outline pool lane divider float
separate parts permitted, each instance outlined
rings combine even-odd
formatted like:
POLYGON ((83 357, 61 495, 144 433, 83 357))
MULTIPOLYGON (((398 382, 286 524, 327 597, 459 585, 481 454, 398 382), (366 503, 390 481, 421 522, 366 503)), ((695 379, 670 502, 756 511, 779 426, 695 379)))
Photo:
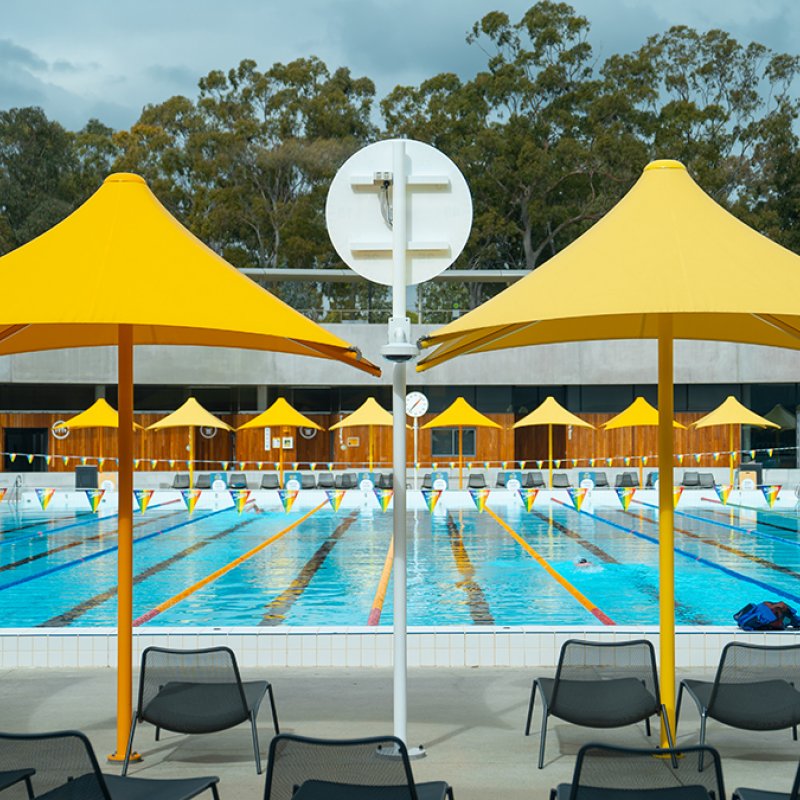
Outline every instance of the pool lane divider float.
MULTIPOLYGON (((515 531, 490 508, 486 506, 486 513, 490 514, 515 540, 552 578, 576 599, 580 604, 605 625, 617 625, 614 621, 558 572, 532 547, 515 531)), ((555 501, 570 508, 560 501, 555 501)))
POLYGON ((327 538, 301 569, 295 578, 287 588, 265 606, 266 610, 258 626, 276 626, 282 624, 290 612, 293 605, 302 595, 334 547, 359 516, 359 510, 354 510, 336 528, 327 538))
POLYGON ((394 538, 392 535, 384 564, 367 621, 367 626, 377 626, 379 624, 392 571, 394 551, 394 538))
MULTIPOLYGON (((674 552, 683 557, 724 573, 735 579, 752 584, 791 600, 800 603, 800 596, 794 594, 762 581, 748 576, 702 557, 676 547, 673 547, 674 552)), ((550 500, 576 513, 585 514, 601 523, 658 546, 660 540, 646 534, 624 526, 585 510, 578 511, 573 507, 559 500, 550 500)), ((653 508, 657 506, 641 502, 640 504, 653 508)), ((704 522, 709 522, 705 518, 693 517, 704 522)), ((683 514, 690 517, 694 515, 683 514)))
MULTIPOLYGON (((757 555, 745 551, 695 532, 676 527, 674 527, 674 531, 686 537, 700 542, 707 545, 730 553, 740 558, 794 578, 800 579, 800 574, 788 567, 781 565, 757 555)), ((658 525, 657 520, 632 511, 625 512, 634 518, 651 525, 658 525)))
POLYGON ((159 604, 133 621, 133 627, 138 627, 177 604, 197 591, 237 567, 268 546, 296 528, 317 512, 328 505, 327 497, 326 499, 288 526, 258 545, 214 572, 165 601, 159 604))
MULTIPOLYGON (((118 550, 118 544, 77 559, 46 569, 34 574, 0 585, 0 591, 70 568, 86 563, 95 559, 112 553, 118 550)), ((189 525, 196 521, 190 519, 169 527, 133 539, 133 545, 146 541, 189 525)), ((210 513, 199 519, 206 519, 231 509, 222 509, 210 513)))
MULTIPOLYGON (((751 511, 756 513, 756 525, 763 525, 793 533, 800 533, 800 518, 798 518, 796 510, 782 509, 776 510, 772 508, 766 509, 739 503, 727 502, 723 502, 717 499, 702 497, 701 501, 727 508, 741 509, 747 511, 751 511), (794 526, 783 525, 769 521, 769 518, 776 519, 786 522, 794 521, 794 526)), ((715 508, 714 513, 718 513, 715 508)))

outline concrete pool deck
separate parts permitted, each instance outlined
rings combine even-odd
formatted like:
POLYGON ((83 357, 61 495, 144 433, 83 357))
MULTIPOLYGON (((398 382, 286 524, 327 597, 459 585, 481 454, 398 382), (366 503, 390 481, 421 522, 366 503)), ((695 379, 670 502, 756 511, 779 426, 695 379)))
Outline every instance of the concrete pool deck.
MULTIPOLYGON (((643 724, 604 732, 581 728, 556 720, 550 721, 544 770, 536 770, 538 732, 525 738, 523 730, 532 677, 552 674, 552 668, 482 667, 473 669, 417 668, 409 670, 409 744, 425 744, 428 756, 412 763, 416 780, 446 779, 454 788, 457 800, 481 800, 495 796, 510 800, 546 799, 550 788, 571 778, 575 753, 584 742, 600 741, 635 747, 649 747, 643 724)), ((268 678, 273 684, 282 731, 313 736, 343 738, 392 733, 392 671, 386 668, 285 668, 243 669, 244 679, 268 678)), ((107 668, 17 669, 0 670, 0 730, 30 732, 76 728, 88 734, 101 760, 114 746, 115 670, 107 668)), ((151 725, 144 725, 137 731, 136 747, 145 760, 131 768, 130 775, 159 778, 214 774, 219 775, 221 799, 253 800, 263 797, 264 777, 255 774, 249 726, 245 725, 221 733, 192 737, 166 733, 156 743, 151 725)), ((710 721, 707 740, 720 751, 727 795, 741 785, 789 793, 800 753, 800 744, 792 740, 791 731, 756 733, 734 730, 710 721)), ((685 706, 678 745, 696 744, 699 718, 693 707, 685 706)), ((268 709, 262 708, 258 723, 264 758, 273 732, 268 709)), ((678 677, 713 677, 712 671, 695 670, 678 677)), ((531 730, 538 731, 540 705, 531 730)), ((104 765, 104 771, 119 772, 117 765, 104 765)))

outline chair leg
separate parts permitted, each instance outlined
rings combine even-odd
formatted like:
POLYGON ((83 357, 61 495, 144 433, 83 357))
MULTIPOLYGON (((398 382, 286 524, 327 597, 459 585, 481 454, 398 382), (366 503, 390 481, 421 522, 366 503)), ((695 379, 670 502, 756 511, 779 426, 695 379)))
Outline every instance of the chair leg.
POLYGON ((133 745, 134 736, 137 719, 137 711, 135 711, 132 717, 130 733, 129 735, 121 776, 126 776, 133 745))
POLYGON ((155 741, 160 741, 160 727, 156 726, 155 731, 155 741))
POLYGON ((701 713, 701 717, 700 734, 699 745, 702 746, 705 744, 706 734, 706 730, 707 716, 704 709, 701 713))
POLYGON ((542 722, 540 738, 540 743, 538 767, 539 769, 543 768, 545 749, 546 736, 547 722, 549 714, 546 705, 544 705, 543 710, 542 722))
POLYGON ((27 793, 29 800, 34 800, 35 796, 32 785, 30 777, 29 776, 24 778, 27 793))
POLYGON ((651 735, 651 727, 649 717, 648 717, 643 721, 645 722, 646 734, 649 738, 651 735))
POLYGON ((268 692, 270 703, 274 727, 274 732, 277 736, 280 732, 274 699, 273 691, 271 684, 268 687, 268 692))
POLYGON ((253 743, 257 774, 261 775, 261 763, 257 729, 255 713, 251 713, 250 717, 251 721, 253 743))
MULTIPOLYGON (((675 746, 675 743, 669 723, 668 717, 665 705, 661 704, 661 723, 664 727, 669 748, 674 750, 675 746)), ((676 731, 677 729, 677 722, 676 724, 676 731)))
POLYGON ((217 785, 213 783, 210 787, 214 800, 220 800, 219 794, 218 792, 217 785))
POLYGON ((446 790, 446 795, 450 800, 454 800, 454 793, 452 787, 448 785, 447 789, 446 790))
POLYGON ((797 742, 798 738, 797 724, 792 725, 793 736, 793 740, 797 742))
POLYGON ((677 737, 678 726, 680 717, 680 713, 684 687, 681 682, 678 693, 676 709, 675 732, 676 739, 677 737))
POLYGON ((532 686, 527 717, 527 720, 525 730, 525 734, 526 736, 530 734, 530 729, 532 720, 535 698, 537 683, 534 679, 532 686))

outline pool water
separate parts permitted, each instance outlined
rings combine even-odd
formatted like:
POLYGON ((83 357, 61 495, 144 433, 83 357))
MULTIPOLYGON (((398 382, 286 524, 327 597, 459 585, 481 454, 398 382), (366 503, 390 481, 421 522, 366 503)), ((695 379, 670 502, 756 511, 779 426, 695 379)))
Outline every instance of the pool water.
MULTIPOLYGON (((324 507, 301 521, 307 512, 212 511, 152 510, 134 516, 134 616, 140 626, 365 626, 370 619, 384 626, 392 622, 392 580, 382 602, 376 597, 391 538, 392 513, 324 507)), ((654 510, 643 506, 583 513, 555 504, 529 512, 517 507, 496 513, 458 510, 408 513, 408 625, 416 626, 599 624, 658 624, 658 525, 654 510)), ((116 517, 85 514, 6 513, 0 514, 0 623, 5 627, 116 625, 116 517)), ((750 601, 783 600, 800 609, 800 536, 797 514, 787 512, 753 515, 722 508, 675 513, 676 621, 679 625, 729 625, 735 612, 750 601)))

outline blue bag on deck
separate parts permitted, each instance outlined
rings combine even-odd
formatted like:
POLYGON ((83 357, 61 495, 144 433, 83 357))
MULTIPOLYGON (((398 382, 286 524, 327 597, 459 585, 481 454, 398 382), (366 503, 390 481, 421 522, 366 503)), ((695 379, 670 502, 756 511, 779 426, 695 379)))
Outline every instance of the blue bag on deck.
POLYGON ((796 628, 800 627, 800 618, 795 610, 783 602, 773 602, 766 601, 756 604, 750 603, 732 616, 740 628, 747 631, 762 630, 783 630, 788 627, 796 628))

